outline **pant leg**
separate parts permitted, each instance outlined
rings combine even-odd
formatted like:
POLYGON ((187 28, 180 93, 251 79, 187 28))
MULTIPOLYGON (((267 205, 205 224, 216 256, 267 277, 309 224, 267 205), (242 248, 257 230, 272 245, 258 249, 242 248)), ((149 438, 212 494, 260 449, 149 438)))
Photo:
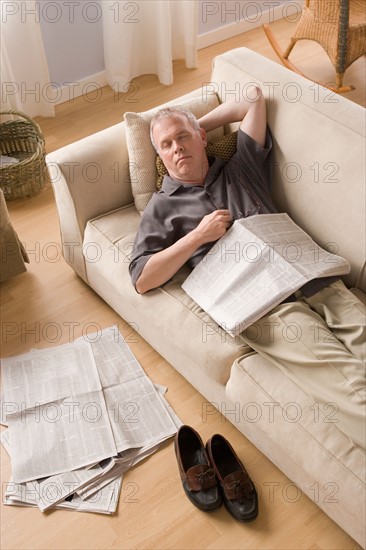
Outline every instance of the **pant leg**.
POLYGON ((339 280, 309 298, 304 298, 311 308, 320 314, 332 331, 338 340, 342 342, 345 346, 354 356, 360 358, 366 365, 366 307, 351 291, 347 289, 343 282, 339 280))
POLYGON ((366 379, 364 362, 359 358, 354 356, 332 332, 322 317, 302 299, 295 302, 281 304, 248 328, 241 335, 245 342, 281 369, 320 406, 329 420, 336 423, 338 428, 342 431, 358 446, 365 449, 365 410, 366 398, 365 383, 366 379), (334 413, 329 417, 328 412, 334 413))

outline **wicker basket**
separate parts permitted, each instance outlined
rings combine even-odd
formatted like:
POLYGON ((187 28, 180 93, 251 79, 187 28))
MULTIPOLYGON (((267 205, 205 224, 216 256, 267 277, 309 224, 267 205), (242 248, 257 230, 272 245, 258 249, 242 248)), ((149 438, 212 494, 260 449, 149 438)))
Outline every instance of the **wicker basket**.
POLYGON ((1 111, 0 116, 7 115, 15 115, 12 119, 0 123, 0 154, 12 157, 18 159, 18 163, 2 166, 0 164, 0 186, 3 191, 6 200, 10 200, 35 195, 40 192, 45 185, 49 178, 48 172, 45 161, 45 144, 43 136, 39 126, 29 117, 23 113, 15 110, 1 111))

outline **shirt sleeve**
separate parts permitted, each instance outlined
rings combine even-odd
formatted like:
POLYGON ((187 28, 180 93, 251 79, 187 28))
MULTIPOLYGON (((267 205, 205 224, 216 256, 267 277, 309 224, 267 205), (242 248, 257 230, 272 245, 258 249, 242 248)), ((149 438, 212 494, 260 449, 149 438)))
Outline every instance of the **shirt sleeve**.
POLYGON ((237 141, 237 150, 242 159, 245 160, 251 159, 255 161, 256 164, 260 165, 265 163, 268 157, 272 150, 273 144, 272 136, 268 124, 266 130, 265 144, 263 147, 259 144, 249 135, 239 128, 238 132, 237 141))
POLYGON ((135 238, 129 270, 132 282, 136 289, 136 282, 149 258, 158 252, 170 246, 173 242, 172 228, 169 229, 169 217, 164 215, 164 208, 162 203, 164 202, 158 192, 150 200, 142 216, 138 231, 135 238))
POLYGON ((265 144, 263 147, 247 134, 239 128, 237 139, 237 151, 232 160, 232 165, 231 169, 238 175, 243 176, 236 179, 239 181, 251 181, 251 185, 267 195, 271 193, 273 175, 272 156, 273 142, 270 130, 267 124, 265 144))

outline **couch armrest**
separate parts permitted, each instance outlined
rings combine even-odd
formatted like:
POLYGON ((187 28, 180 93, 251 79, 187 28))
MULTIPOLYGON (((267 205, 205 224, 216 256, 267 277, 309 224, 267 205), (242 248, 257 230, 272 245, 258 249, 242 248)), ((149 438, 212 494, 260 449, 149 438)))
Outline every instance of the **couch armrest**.
POLYGON ((129 171, 129 162, 125 136, 124 123, 122 122, 62 148, 47 155, 46 160, 50 175, 58 210, 63 249, 65 259, 82 278, 87 281, 82 247, 84 232, 88 220, 113 210, 133 203, 129 171))

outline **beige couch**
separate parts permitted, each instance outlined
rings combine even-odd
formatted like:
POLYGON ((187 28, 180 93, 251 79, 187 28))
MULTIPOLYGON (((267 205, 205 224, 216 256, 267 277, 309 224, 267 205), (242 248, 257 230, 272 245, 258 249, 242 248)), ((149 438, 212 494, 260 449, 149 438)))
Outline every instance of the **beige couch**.
MULTIPOLYGON (((131 185, 139 175, 139 167, 128 158, 125 122, 121 123, 48 155, 47 159, 59 213, 65 260, 125 320, 132 324, 151 345, 206 398, 202 416, 212 413, 211 403, 216 407, 336 522, 360 544, 365 546, 365 510, 364 457, 323 413, 305 394, 278 369, 226 334, 197 306, 187 296, 180 286, 188 272, 185 268, 169 283, 142 296, 136 293, 131 284, 128 272, 129 254, 140 219, 134 200, 137 196, 131 185)), ((333 250, 348 259, 352 268, 344 282, 361 294, 366 291, 364 253, 365 249, 364 142, 364 109, 346 99, 321 88, 247 49, 239 48, 214 59, 211 90, 217 92, 221 100, 244 93, 247 83, 256 82, 261 86, 267 98, 269 124, 275 137, 275 198, 280 208, 288 213, 323 246, 333 243, 333 250)), ((172 103, 180 103, 203 94, 198 90, 172 103)))

